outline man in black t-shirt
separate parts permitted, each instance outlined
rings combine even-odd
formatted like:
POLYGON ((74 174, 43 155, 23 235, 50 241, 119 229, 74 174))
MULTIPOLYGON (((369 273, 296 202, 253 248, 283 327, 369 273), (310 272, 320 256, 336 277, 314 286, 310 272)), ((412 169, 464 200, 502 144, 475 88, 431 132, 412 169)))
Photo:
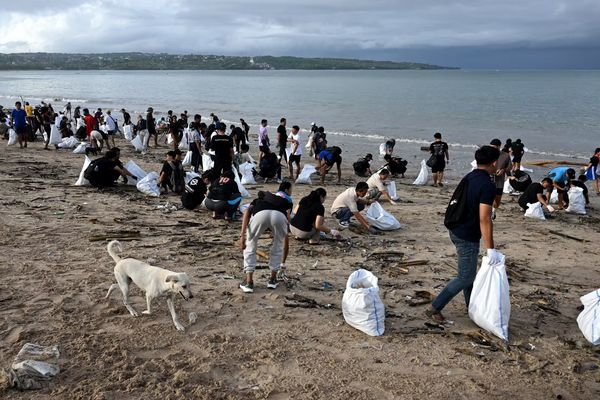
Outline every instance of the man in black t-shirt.
POLYGON ((491 146, 483 146, 475 152, 477 167, 463 178, 466 182, 466 204, 458 225, 450 229, 450 237, 456 249, 458 258, 458 272, 457 277, 450 281, 433 301, 430 308, 425 313, 439 323, 444 323, 445 319, 441 313, 442 309, 460 292, 464 292, 465 302, 468 308, 471 293, 477 270, 479 250, 479 243, 482 237, 487 251, 490 266, 501 264, 503 256, 494 249, 492 213, 492 206, 496 193, 496 188, 491 176, 495 174, 500 151, 496 148, 491 146))
POLYGON ((521 140, 522 139, 518 139, 514 142, 513 142, 511 146, 512 162, 513 171, 521 170, 520 169, 521 162, 524 154, 524 145, 521 140))
POLYGON ((281 118, 280 123, 277 129, 277 139, 279 150, 280 161, 284 159, 287 165, 287 155, 286 150, 288 135, 287 137, 286 124, 286 118, 281 118))
POLYGON ((267 288, 274 290, 277 286, 277 273, 282 267, 287 259, 288 249, 288 225, 290 212, 293 205, 291 195, 291 182, 285 181, 280 184, 278 192, 274 193, 266 192, 259 192, 259 196, 250 205, 244 214, 240 237, 240 246, 243 251, 245 279, 239 286, 244 293, 250 293, 254 292, 253 274, 256 268, 256 254, 259 238, 265 230, 269 229, 274 237, 269 256, 269 266, 271 273, 267 288))
POLYGON ((146 128, 148 132, 149 136, 154 136, 154 143, 155 147, 158 147, 157 137, 156 126, 156 121, 153 115, 153 109, 152 107, 148 107, 147 111, 146 120, 146 128))
POLYGON ((431 168, 433 177, 433 187, 439 186, 439 187, 443 186, 443 177, 446 164, 449 160, 448 147, 447 143, 442 141, 442 137, 441 133, 437 132, 434 135, 435 141, 430 144, 429 150, 431 155, 435 156, 435 162, 431 168))
POLYGON ((226 129, 224 123, 218 123, 217 129, 217 133, 211 140, 210 147, 215 153, 213 172, 217 176, 221 175, 224 171, 231 170, 234 155, 233 146, 233 139, 229 136, 225 134, 226 129))
POLYGON ((527 187, 527 188, 519 198, 518 201, 519 206, 525 211, 528 209, 527 203, 532 204, 539 202, 549 210, 547 211, 553 212, 554 209, 549 203, 550 196, 552 192, 553 187, 553 183, 551 178, 545 178, 539 183, 533 183, 527 187), (548 192, 544 195, 544 191, 548 192))

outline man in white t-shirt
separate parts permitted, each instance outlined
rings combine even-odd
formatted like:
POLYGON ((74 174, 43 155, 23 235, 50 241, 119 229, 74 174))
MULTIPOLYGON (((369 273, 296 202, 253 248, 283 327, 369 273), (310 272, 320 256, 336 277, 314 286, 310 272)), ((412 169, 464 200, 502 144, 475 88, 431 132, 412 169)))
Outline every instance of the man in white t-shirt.
POLYGON ((378 201, 380 198, 382 196, 388 200, 392 205, 397 203, 391 198, 387 189, 387 185, 390 174, 389 170, 384 168, 377 172, 373 174, 367 181, 369 188, 366 198, 371 200, 378 201))
POLYGON ((300 172, 300 164, 302 153, 302 144, 300 140, 300 129, 296 124, 292 128, 288 141, 291 143, 290 147, 290 151, 288 159, 289 165, 289 179, 292 180, 294 179, 293 164, 296 163, 296 174, 295 179, 298 179, 300 172))
POLYGON ((259 153, 259 164, 263 157, 265 148, 268 148, 270 145, 268 134, 267 126, 268 122, 265 118, 261 120, 261 125, 259 129, 258 139, 259 153))
POLYGON ((360 211, 364 209, 366 204, 370 204, 373 202, 364 198, 368 190, 368 186, 366 182, 359 182, 355 188, 349 188, 336 197, 331 208, 331 214, 339 221, 339 225, 343 228, 349 227, 349 220, 353 215, 359 223, 371 233, 373 229, 369 224, 365 218, 361 215, 360 211))

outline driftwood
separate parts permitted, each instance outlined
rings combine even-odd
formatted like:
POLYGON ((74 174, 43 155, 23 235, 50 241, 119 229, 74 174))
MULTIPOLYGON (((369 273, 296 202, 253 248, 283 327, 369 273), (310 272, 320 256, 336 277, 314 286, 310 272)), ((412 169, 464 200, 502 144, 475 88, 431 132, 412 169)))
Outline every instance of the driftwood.
POLYGON ((123 241, 137 240, 141 237, 140 231, 117 231, 115 232, 110 232, 105 234, 93 235, 89 237, 89 242, 104 241, 116 239, 123 241))
POLYGON ((548 232, 555 235, 565 238, 577 241, 584 243, 589 241, 590 240, 580 238, 573 236, 557 231, 553 230, 549 230, 548 232))

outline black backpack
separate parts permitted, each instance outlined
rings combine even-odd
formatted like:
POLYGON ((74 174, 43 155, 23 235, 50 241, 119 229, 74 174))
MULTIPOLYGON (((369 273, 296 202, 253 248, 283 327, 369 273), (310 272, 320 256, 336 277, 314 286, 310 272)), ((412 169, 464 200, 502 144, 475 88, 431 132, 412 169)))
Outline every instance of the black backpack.
POLYGON ((169 166, 170 164, 172 171, 171 170, 170 184, 171 182, 173 192, 178 193, 182 193, 185 189, 185 174, 179 162, 175 162, 169 161, 169 166))
POLYGON ((84 178, 90 181, 94 179, 97 172, 96 167, 98 163, 102 158, 98 158, 100 159, 93 160, 89 165, 84 172, 84 178))
POLYGON ((450 230, 454 229, 462 223, 466 219, 468 212, 468 201, 467 197, 468 193, 468 181, 465 176, 460 182, 454 192, 449 202, 445 213, 444 222, 445 227, 450 230))

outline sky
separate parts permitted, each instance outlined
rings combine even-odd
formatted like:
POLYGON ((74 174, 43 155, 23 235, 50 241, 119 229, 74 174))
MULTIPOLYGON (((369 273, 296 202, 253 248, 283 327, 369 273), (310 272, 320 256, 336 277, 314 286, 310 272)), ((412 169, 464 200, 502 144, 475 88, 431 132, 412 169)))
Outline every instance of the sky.
POLYGON ((203 1, 181 0, 97 0, 29 1, 0 0, 0 53, 30 52, 104 53, 111 52, 162 52, 178 54, 259 55, 287 55, 307 57, 336 57, 420 62, 465 68, 510 69, 599 69, 600 62, 600 0, 572 0, 564 1, 542 0, 409 0, 223 0, 203 1))

